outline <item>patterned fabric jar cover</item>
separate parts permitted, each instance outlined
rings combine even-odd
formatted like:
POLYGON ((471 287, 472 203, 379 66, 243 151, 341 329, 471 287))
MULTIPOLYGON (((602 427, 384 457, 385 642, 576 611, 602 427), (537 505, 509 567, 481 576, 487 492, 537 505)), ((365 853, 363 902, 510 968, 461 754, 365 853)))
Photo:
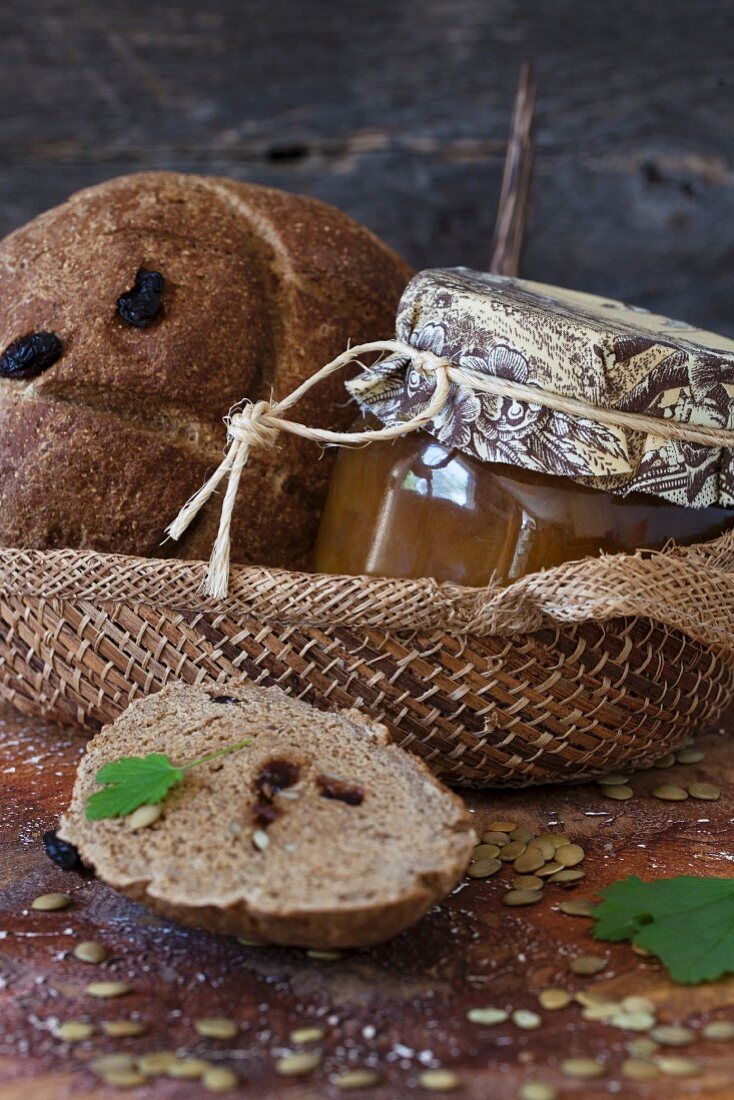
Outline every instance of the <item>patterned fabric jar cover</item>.
MULTIPOLYGON (((734 427, 734 341, 615 301, 518 279, 455 268, 422 271, 412 279, 401 298, 395 330, 399 339, 449 359, 460 368, 501 377, 605 408, 719 428, 734 427)), ((427 429, 443 443, 484 461, 507 463, 544 473, 569 476, 584 484, 625 494, 642 491, 688 507, 734 506, 734 476, 732 450, 668 440, 652 434, 612 427, 530 403, 477 392, 453 383, 450 402, 427 429)), ((426 405, 434 383, 396 355, 371 368, 348 388, 362 408, 389 426, 413 415, 426 405)))

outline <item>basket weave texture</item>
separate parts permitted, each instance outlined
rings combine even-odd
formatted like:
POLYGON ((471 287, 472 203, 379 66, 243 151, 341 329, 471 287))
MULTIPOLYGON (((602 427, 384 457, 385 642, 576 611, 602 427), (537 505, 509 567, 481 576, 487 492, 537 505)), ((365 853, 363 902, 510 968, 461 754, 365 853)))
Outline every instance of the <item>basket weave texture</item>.
POLYGON ((91 552, 0 550, 0 692, 21 711, 93 729, 116 716, 130 701, 173 681, 212 682, 243 674, 260 683, 275 684, 319 706, 358 706, 389 724, 399 744, 421 755, 438 775, 459 786, 517 785, 574 780, 654 760, 707 722, 717 721, 734 690, 734 533, 704 545, 649 554, 588 559, 529 576, 507 587, 472 589, 433 581, 314 575, 255 567, 234 567, 228 599, 217 602, 201 594, 205 563, 128 558, 91 552))

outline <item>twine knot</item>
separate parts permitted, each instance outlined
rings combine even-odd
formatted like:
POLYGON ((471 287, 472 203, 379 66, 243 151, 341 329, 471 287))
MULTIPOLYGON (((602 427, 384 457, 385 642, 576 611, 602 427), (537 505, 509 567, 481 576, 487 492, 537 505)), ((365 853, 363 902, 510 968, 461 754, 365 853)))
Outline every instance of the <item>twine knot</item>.
POLYGON ((259 447, 263 449, 274 448, 279 432, 279 427, 274 424, 266 422, 268 418, 277 419, 277 408, 264 400, 259 400, 255 402, 248 401, 243 404, 241 408, 226 418, 228 440, 237 442, 250 447, 259 447))

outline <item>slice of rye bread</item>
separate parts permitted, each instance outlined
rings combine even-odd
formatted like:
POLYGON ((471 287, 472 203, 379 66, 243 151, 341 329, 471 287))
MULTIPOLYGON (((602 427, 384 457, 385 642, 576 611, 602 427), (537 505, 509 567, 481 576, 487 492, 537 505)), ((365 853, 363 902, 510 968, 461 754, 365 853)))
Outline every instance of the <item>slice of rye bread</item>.
POLYGON ((382 942, 409 926, 452 889, 464 870, 477 840, 462 801, 444 787, 420 760, 391 743, 386 728, 353 710, 333 713, 320 712, 280 691, 239 680, 207 686, 172 685, 130 707, 91 741, 80 766, 70 805, 58 832, 107 883, 168 917, 218 933, 257 938, 272 943, 320 948, 353 947, 382 942), (90 795, 101 788, 94 778, 102 765, 125 756, 165 753, 179 766, 250 736, 252 745, 188 771, 183 782, 165 797, 162 816, 151 826, 134 832, 125 818, 88 822, 84 813, 90 795), (268 838, 263 851, 252 841, 256 829, 268 838), (292 784, 277 792, 278 779, 292 784))

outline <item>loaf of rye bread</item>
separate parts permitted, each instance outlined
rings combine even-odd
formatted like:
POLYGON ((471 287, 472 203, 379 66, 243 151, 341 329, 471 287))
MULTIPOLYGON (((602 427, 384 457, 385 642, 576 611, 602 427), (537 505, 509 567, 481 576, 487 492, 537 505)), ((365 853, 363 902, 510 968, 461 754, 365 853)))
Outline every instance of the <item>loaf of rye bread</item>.
MULTIPOLYGON (((208 557, 216 529, 221 498, 214 498, 180 543, 161 544, 166 526, 221 459, 226 438, 222 417, 239 400, 279 398, 352 343, 392 336, 397 302, 411 272, 378 238, 335 208, 309 198, 224 179, 169 173, 146 173, 114 179, 79 193, 0 242, 0 354, 33 333, 53 333, 61 343, 61 357, 31 378, 0 369, 0 393, 0 545, 40 548, 71 547, 149 556, 208 557), (136 327, 118 313, 118 299, 134 288, 141 269, 163 275, 162 307, 148 327, 136 327)), ((284 434, 276 450, 253 453, 241 482, 232 531, 233 561, 302 567, 313 542, 331 465, 313 444, 284 434)), ((306 424, 345 428, 354 414, 344 401, 343 378, 335 375, 298 404, 306 424)))
POLYGON ((257 938, 272 943, 323 948, 360 946, 385 941, 418 919, 454 886, 467 864, 476 839, 462 801, 441 785, 419 759, 391 744, 385 727, 353 711, 322 713, 274 688, 257 687, 243 679, 210 686, 173 685, 134 704, 91 740, 80 766, 70 806, 62 819, 59 836, 77 847, 82 858, 107 883, 166 916, 219 933, 257 938), (86 820, 89 795, 101 788, 95 778, 102 765, 125 756, 164 752, 177 767, 250 736, 252 744, 189 770, 164 799, 162 816, 147 828, 132 830, 129 818, 86 820))

